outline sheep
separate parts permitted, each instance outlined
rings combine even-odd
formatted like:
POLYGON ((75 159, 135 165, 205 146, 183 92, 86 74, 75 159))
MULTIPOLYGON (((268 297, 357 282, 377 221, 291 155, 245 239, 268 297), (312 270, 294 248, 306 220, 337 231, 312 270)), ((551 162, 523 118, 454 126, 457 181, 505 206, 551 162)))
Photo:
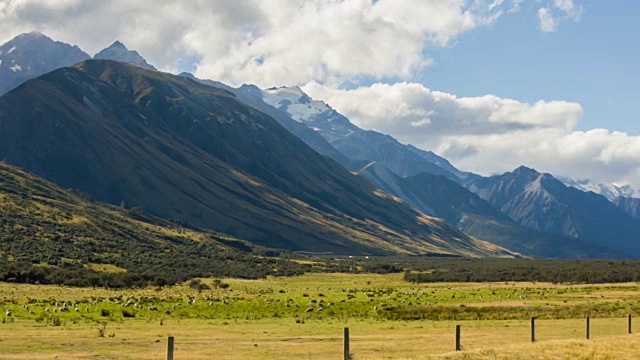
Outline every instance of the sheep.
POLYGON ((11 310, 7 308, 5 313, 7 317, 11 317, 12 315, 12 314, 11 310))
POLYGON ((306 313, 311 312, 315 309, 312 307, 310 307, 306 309, 305 312, 306 313))

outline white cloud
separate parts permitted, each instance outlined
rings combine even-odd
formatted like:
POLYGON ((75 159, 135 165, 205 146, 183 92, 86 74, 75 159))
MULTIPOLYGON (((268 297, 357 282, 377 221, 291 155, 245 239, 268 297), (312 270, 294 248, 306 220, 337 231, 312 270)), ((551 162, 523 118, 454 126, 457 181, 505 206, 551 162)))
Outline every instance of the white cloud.
POLYGON ((523 164, 554 175, 578 178, 587 178, 606 183, 630 183, 640 188, 640 137, 602 129, 583 131, 576 130, 583 113, 582 107, 576 103, 561 101, 538 101, 531 104, 489 95, 478 97, 457 97, 451 94, 431 90, 420 84, 411 83, 385 84, 376 84, 351 90, 337 90, 311 82, 303 88, 313 97, 324 100, 363 128, 376 130, 397 137, 401 142, 410 143, 424 149, 432 150, 450 160, 462 169, 487 174, 507 172, 523 164))
POLYGON ((584 12, 584 7, 577 5, 571 0, 554 0, 553 5, 555 7, 563 12, 567 18, 576 21, 580 20, 584 12))
POLYGON ((557 21, 553 15, 550 9, 544 7, 539 9, 538 13, 539 27, 541 31, 546 32, 555 32, 557 28, 557 21))
POLYGON ((78 45, 93 54, 117 39, 139 52, 159 68, 168 71, 176 71, 179 64, 195 62, 197 75, 233 84, 251 82, 264 87, 285 84, 303 84, 313 80, 325 83, 351 81, 364 77, 377 79, 408 78, 432 62, 426 53, 430 48, 447 46, 461 34, 494 23, 502 15, 503 1, 423 0, 317 0, 309 1, 287 0, 189 0, 176 2, 172 0, 140 1, 118 0, 2 0, 0 4, 0 34, 13 37, 17 32, 39 30, 54 38, 78 45))
POLYGON ((584 7, 577 5, 571 0, 553 0, 548 6, 540 8, 538 11, 538 24, 541 31, 546 32, 555 32, 557 29, 560 22, 567 20, 571 20, 575 22, 580 21, 584 12, 584 7))

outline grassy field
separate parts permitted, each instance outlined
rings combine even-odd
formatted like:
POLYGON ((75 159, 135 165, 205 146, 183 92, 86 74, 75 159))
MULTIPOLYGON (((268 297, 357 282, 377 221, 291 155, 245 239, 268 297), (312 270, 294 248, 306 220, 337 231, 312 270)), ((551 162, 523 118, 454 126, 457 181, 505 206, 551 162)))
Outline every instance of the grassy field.
POLYGON ((256 358, 335 359, 341 356, 343 327, 349 327, 351 336, 351 350, 354 359, 632 359, 640 357, 640 336, 627 334, 626 314, 640 315, 640 289, 639 284, 559 285, 536 283, 491 283, 411 284, 404 282, 399 274, 388 275, 310 274, 305 276, 261 280, 203 279, 202 283, 212 289, 204 289, 196 283, 160 289, 153 288, 117 291, 100 289, 0 283, 0 359, 159 359, 165 357, 167 336, 175 336, 175 359, 251 359, 256 358), (462 353, 453 353, 455 324, 462 326, 462 353), (529 339, 529 316, 536 316, 536 343, 531 344, 529 339), (584 318, 591 315, 591 340, 584 340, 584 318), (7 308, 12 316, 4 316, 7 308))

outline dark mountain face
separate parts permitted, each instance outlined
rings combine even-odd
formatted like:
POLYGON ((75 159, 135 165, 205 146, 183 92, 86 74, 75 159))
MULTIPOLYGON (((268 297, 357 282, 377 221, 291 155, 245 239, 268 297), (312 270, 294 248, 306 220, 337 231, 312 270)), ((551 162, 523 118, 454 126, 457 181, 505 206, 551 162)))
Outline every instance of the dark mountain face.
POLYGON ((181 219, 198 226, 217 230, 261 244, 295 250, 380 254, 448 253, 474 256, 509 254, 498 247, 470 238, 441 220, 430 218, 377 190, 367 182, 351 174, 330 159, 319 155, 269 117, 240 101, 230 93, 183 78, 112 61, 90 60, 69 68, 64 68, 28 82, 0 99, 0 159, 38 174, 64 187, 80 189, 98 200, 118 204, 124 199, 129 206, 140 206, 151 213, 166 218, 181 219))
POLYGON ((140 54, 136 51, 129 50, 126 46, 119 41, 115 41, 111 46, 102 50, 94 56, 94 59, 99 59, 114 60, 128 63, 152 70, 156 70, 156 68, 148 63, 140 54))
POLYGON ((32 32, 19 35, 8 42, 0 46, 0 96, 28 80, 65 66, 70 66, 91 57, 76 46, 72 46, 61 42, 56 42, 40 33, 36 32, 32 32))
POLYGON ((637 221, 603 197, 594 193, 581 191, 567 186, 550 175, 539 173, 532 169, 521 167, 510 173, 476 180, 468 185, 470 189, 522 225, 533 229, 561 234, 586 240, 622 252, 626 255, 636 257, 640 256, 640 244, 638 240, 640 233, 640 227, 637 221))
POLYGON ((496 244, 528 256, 551 258, 572 258, 595 257, 619 258, 624 255, 601 246, 571 237, 534 230, 520 225, 487 202, 457 183, 442 176, 424 173, 404 178, 399 177, 378 163, 368 163, 357 172, 388 193, 400 198, 426 214, 444 219, 466 233, 480 239, 487 239, 496 244))

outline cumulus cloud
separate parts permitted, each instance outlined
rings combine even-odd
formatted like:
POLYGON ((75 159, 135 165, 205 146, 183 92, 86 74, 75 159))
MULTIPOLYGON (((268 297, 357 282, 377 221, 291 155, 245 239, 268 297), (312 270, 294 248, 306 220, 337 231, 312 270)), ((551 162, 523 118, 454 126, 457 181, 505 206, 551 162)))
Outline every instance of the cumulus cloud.
POLYGON ((313 97, 326 101, 362 128, 375 130, 396 136, 401 142, 410 143, 424 149, 432 150, 445 157, 464 170, 474 171, 485 175, 509 171, 522 164, 560 176, 591 179, 602 182, 640 185, 640 137, 602 129, 583 131, 576 130, 584 111, 579 104, 565 101, 540 101, 529 103, 488 95, 480 97, 460 97, 450 94, 431 90, 420 84, 412 83, 380 84, 348 90, 338 90, 315 83, 311 83, 303 88, 313 97))
POLYGON ((196 75, 235 84, 251 82, 265 87, 284 84, 303 84, 311 80, 327 83, 339 83, 365 77, 377 79, 392 78, 407 78, 432 62, 426 54, 429 48, 447 46, 463 33, 494 23, 503 14, 503 0, 486 1, 442 0, 425 1, 417 0, 317 0, 311 1, 285 0, 215 0, 157 1, 101 0, 2 0, 0 4, 0 34, 16 35, 16 31, 39 30, 54 38, 77 44, 93 54, 118 38, 142 54, 152 63, 163 70, 176 71, 179 65, 192 64, 196 75))
POLYGON ((575 22, 579 22, 584 12, 584 7, 575 4, 572 0, 555 0, 547 6, 543 7, 538 10, 538 24, 541 31, 546 32, 555 32, 557 29, 560 22, 566 20, 571 20, 575 22))

